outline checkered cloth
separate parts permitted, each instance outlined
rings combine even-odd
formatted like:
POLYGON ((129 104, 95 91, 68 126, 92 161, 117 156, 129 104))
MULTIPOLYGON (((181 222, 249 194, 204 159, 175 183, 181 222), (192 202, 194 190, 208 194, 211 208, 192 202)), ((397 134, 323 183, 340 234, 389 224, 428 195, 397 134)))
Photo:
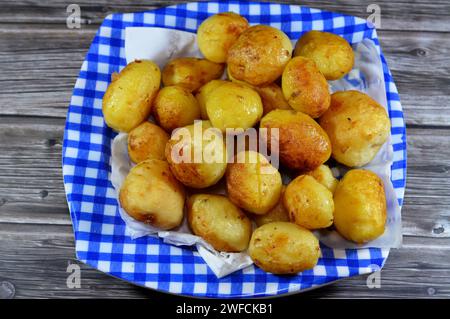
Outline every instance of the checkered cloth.
MULTIPOLYGON (((223 297, 266 296, 293 292, 318 286, 343 278, 371 272, 382 268, 390 250, 374 248, 337 250, 322 246, 322 256, 315 268, 294 276, 278 276, 267 273, 256 267, 252 266, 221 279, 214 275, 193 247, 176 247, 163 243, 161 239, 149 236, 133 240, 128 236, 125 225, 119 214, 113 188, 109 179, 110 171, 111 142, 116 134, 105 125, 102 115, 102 99, 113 72, 117 72, 126 65, 124 50, 124 32, 126 27, 149 26, 164 27, 195 32, 200 23, 209 16, 218 12, 233 11, 245 16, 251 24, 267 24, 282 30, 292 39, 298 39, 304 32, 312 29, 328 31, 340 35, 353 44, 365 38, 371 38, 379 48, 376 32, 363 19, 296 5, 226 1, 181 4, 146 12, 109 15, 103 22, 92 43, 77 79, 68 111, 63 148, 63 171, 65 188, 75 234, 77 259, 110 275, 136 284, 168 292, 194 296, 223 297)), ((406 172, 406 136, 402 110, 396 88, 384 57, 380 52, 384 70, 395 161, 392 166, 392 180, 401 206, 403 198, 406 172)))

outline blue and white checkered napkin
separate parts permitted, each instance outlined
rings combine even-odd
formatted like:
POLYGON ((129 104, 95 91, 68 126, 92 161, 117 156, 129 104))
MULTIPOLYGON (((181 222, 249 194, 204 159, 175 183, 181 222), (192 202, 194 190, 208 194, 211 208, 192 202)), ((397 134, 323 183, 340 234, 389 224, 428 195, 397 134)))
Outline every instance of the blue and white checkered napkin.
MULTIPOLYGON (((79 260, 109 274, 139 285, 173 293, 198 296, 219 297, 236 297, 276 295, 315 287, 343 278, 370 272, 382 268, 390 250, 375 248, 353 249, 331 249, 322 245, 322 256, 315 268, 294 276, 275 276, 252 266, 220 279, 214 275, 194 248, 171 246, 154 237, 145 237, 134 240, 127 234, 125 225, 119 215, 113 188, 109 179, 110 171, 111 142, 116 134, 104 124, 101 108, 102 99, 113 72, 117 72, 126 65, 124 47, 125 27, 155 26, 195 32, 200 23, 211 14, 226 11, 234 11, 246 17, 251 24, 259 23, 271 25, 284 31, 291 39, 296 40, 303 32, 313 29, 331 32, 341 35, 353 45, 368 37, 379 47, 376 31, 370 28, 363 19, 300 6, 279 4, 227 1, 183 4, 140 13, 110 15, 104 20, 91 45, 76 82, 67 117, 63 149, 63 171, 65 187, 75 234, 77 256, 79 260)), ((380 54, 384 72, 394 154, 394 162, 391 168, 391 178, 400 206, 403 200, 406 172, 406 136, 402 110, 397 91, 384 57, 380 54)))

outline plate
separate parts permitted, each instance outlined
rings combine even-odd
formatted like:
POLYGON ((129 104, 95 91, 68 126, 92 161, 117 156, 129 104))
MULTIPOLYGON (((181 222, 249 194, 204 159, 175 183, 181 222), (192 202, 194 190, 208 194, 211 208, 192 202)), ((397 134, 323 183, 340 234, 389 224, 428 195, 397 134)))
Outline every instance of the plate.
POLYGON ((279 276, 266 273, 255 266, 251 266, 220 279, 215 276, 194 248, 168 245, 158 238, 149 236, 132 240, 118 212, 118 208, 110 178, 111 141, 116 135, 104 122, 102 114, 102 99, 113 72, 118 72, 126 65, 124 47, 125 27, 149 26, 171 28, 195 33, 200 23, 210 15, 220 12, 233 11, 246 17, 251 24, 267 24, 282 30, 292 39, 298 39, 302 33, 313 29, 331 32, 342 36, 352 44, 359 42, 366 38, 372 39, 380 50, 385 79, 394 155, 391 177, 400 206, 402 205, 406 179, 406 137, 404 119, 397 89, 380 48, 376 32, 364 19, 296 5, 227 1, 180 4, 151 11, 125 14, 118 13, 107 16, 99 28, 83 63, 74 88, 67 115, 63 146, 63 173, 65 189, 74 231, 76 255, 80 261, 108 274, 132 283, 165 292, 200 297, 230 298, 270 296, 309 290, 340 279, 380 270, 387 260, 389 249, 370 248, 358 249, 331 249, 321 244, 322 256, 315 268, 293 276, 279 276))

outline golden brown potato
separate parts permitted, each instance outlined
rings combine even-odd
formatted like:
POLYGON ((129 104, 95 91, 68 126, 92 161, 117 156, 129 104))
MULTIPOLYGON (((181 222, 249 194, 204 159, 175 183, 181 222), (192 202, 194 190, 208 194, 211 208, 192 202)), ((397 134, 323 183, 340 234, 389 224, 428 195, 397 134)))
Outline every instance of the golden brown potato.
POLYGON ((185 195, 183 186, 175 179, 170 170, 167 162, 155 159, 151 159, 142 162, 132 168, 126 178, 120 190, 119 197, 120 204, 127 214, 137 220, 164 230, 171 229, 180 225, 183 218, 183 214, 185 195))
POLYGON ((200 88, 195 96, 197 100, 200 107, 201 114, 201 118, 208 121, 208 117, 206 109, 206 102, 207 98, 211 92, 224 83, 226 83, 226 81, 220 80, 212 80, 200 88))
POLYGON ((271 111, 277 109, 283 109, 290 110, 292 109, 284 97, 283 93, 280 87, 277 84, 273 83, 266 86, 260 87, 253 87, 257 91, 261 98, 263 106, 263 115, 265 115, 271 111))
POLYGON ((192 124, 196 119, 200 119, 201 116, 200 111, 200 107, 195 97, 185 88, 178 86, 169 86, 161 89, 158 94, 154 102, 154 116, 159 125, 168 132, 170 132, 176 128, 192 124))
POLYGON ((292 45, 286 34, 275 28, 264 25, 257 25, 251 27, 244 31, 235 43, 231 47, 228 52, 228 57, 227 61, 230 73, 235 79, 247 82, 257 86, 270 84, 280 77, 292 54, 292 45))
POLYGON ((197 31, 197 40, 200 51, 208 60, 218 63, 226 63, 229 48, 234 44, 242 32, 249 27, 247 20, 238 14, 231 12, 224 12, 211 16, 202 22, 197 31))
POLYGON ((227 192, 231 201, 240 207, 250 212, 257 214, 265 214, 277 204, 280 198, 282 185, 281 175, 275 167, 273 167, 263 155, 254 151, 246 151, 238 153, 233 163, 229 163, 226 174, 227 192))
POLYGON ((324 76, 320 73, 313 60, 302 57, 294 57, 287 65, 283 72, 282 79, 282 90, 285 98, 290 106, 294 109, 307 114, 314 118, 316 118, 323 114, 330 106, 330 96, 328 84, 324 76))
POLYGON ((334 208, 333 195, 327 188, 312 177, 308 175, 300 175, 288 184, 283 197, 283 203, 289 214, 291 221, 301 226, 311 230, 329 227, 333 222, 333 214, 334 208))
POLYGON ((320 256, 320 249, 319 242, 312 232, 302 227, 292 223, 286 222, 273 222, 262 226, 256 229, 253 233, 250 242, 248 252, 254 263, 264 271, 276 274, 294 274, 305 270, 312 269, 317 263, 320 256))
POLYGON ((216 184, 222 177, 225 173, 227 165, 227 152, 222 135, 217 129, 213 129, 208 121, 201 121, 175 131, 166 146, 166 158, 175 177, 185 185, 194 188, 204 188, 216 184), (203 135, 195 136, 196 128, 197 124, 198 132, 203 135))
POLYGON ((165 147, 169 137, 165 131, 155 124, 145 121, 137 127, 130 131, 128 135, 128 154, 130 158, 134 163, 138 163, 148 159, 156 159, 165 160, 165 147))
POLYGON ((320 118, 319 122, 323 129, 327 132, 332 144, 333 157, 339 162, 350 167, 360 167, 370 162, 376 155, 381 147, 386 141, 390 132, 390 122, 386 110, 369 96, 359 91, 341 91, 333 94, 331 100, 331 106, 327 112, 320 118))
POLYGON ((128 132, 147 119, 150 115, 153 101, 160 87, 161 73, 157 65, 151 61, 147 60, 136 60, 125 67, 119 74, 114 76, 104 95, 102 103, 102 109, 105 121, 108 126, 117 131, 128 132))
POLYGON ((359 169, 354 169, 347 172, 344 177, 339 183, 334 194, 335 211, 334 214, 334 223, 337 230, 342 236, 349 240, 362 244, 370 241, 382 235, 385 231, 386 217, 386 201, 383 181, 374 173, 370 171, 359 169))
POLYGON ((188 221, 193 233, 203 238, 217 250, 229 252, 239 252, 247 249, 252 231, 252 227, 251 222, 246 215, 227 198, 221 195, 197 194, 190 197, 187 203, 188 209, 188 221))
POLYGON ((256 91, 247 86, 231 82, 226 82, 215 89, 209 94, 206 103, 206 108, 209 119, 214 127, 218 128, 223 132, 225 132, 227 128, 241 128, 246 129, 254 126, 261 118, 263 110, 261 99, 256 91))
POLYGON ((215 63, 208 60, 190 57, 186 57, 184 58, 178 58, 171 61, 163 68, 162 75, 162 81, 165 86, 179 85, 185 88, 192 92, 194 92, 209 81, 220 78, 222 76, 224 69, 224 65, 215 63))
POLYGON ((276 205, 264 215, 259 215, 253 214, 252 218, 258 226, 261 226, 268 223, 283 221, 284 222, 288 222, 290 221, 288 213, 283 204, 282 198, 285 190, 285 186, 282 186, 281 195, 280 194, 280 199, 276 205))
MULTIPOLYGON (((272 129, 278 129, 279 136, 278 141, 279 154, 280 162, 292 169, 303 171, 313 170, 328 160, 331 154, 331 143, 326 133, 312 118, 305 114, 291 110, 282 110, 278 109, 270 112, 261 119, 260 128, 268 128, 268 136, 272 136, 272 129)), ((267 143, 270 149, 275 152, 275 147, 271 145, 271 139, 268 139, 267 143)), ((262 137, 265 137, 263 133, 262 137)))
POLYGON ((326 187, 327 187, 333 194, 338 184, 338 180, 334 177, 332 172, 330 168, 326 165, 321 165, 314 170, 306 172, 305 174, 312 176, 314 178, 320 183, 326 187))
POLYGON ((354 60, 354 54, 351 46, 345 39, 337 35, 331 33, 312 30, 306 33, 298 40, 294 52, 294 56, 303 56, 314 60, 318 68, 327 80, 336 80, 344 76, 353 68, 354 60))

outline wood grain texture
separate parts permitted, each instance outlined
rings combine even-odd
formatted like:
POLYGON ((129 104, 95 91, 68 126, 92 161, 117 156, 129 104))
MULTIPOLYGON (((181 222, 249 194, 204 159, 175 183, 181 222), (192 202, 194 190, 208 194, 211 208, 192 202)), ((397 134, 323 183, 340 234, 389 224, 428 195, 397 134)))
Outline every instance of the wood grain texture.
MULTIPOLYGON (((82 264, 82 289, 69 289, 66 285, 68 263, 76 263, 72 228, 63 188, 61 166, 61 152, 65 118, 72 89, 87 50, 99 24, 108 13, 142 11, 178 1, 97 1, 93 4, 86 0, 76 2, 81 5, 84 24, 80 30, 68 30, 65 25, 65 8, 71 2, 62 0, 46 1, 1 1, 0 16, 0 259, 0 281, 7 280, 15 285, 17 298, 53 298, 124 297, 151 298, 162 294, 128 284, 103 274, 82 264)), ((450 297, 450 114, 447 109, 450 104, 450 4, 446 1, 377 1, 382 11, 382 28, 378 31, 382 47, 400 93, 406 118, 408 140, 408 175, 403 217, 404 248, 393 250, 381 274, 381 289, 367 289, 365 276, 340 281, 330 286, 305 293, 304 296, 317 298, 374 297, 450 297)), ((367 5, 373 1, 355 2, 347 0, 338 2, 315 1, 289 1, 329 10, 365 17, 367 5)))

